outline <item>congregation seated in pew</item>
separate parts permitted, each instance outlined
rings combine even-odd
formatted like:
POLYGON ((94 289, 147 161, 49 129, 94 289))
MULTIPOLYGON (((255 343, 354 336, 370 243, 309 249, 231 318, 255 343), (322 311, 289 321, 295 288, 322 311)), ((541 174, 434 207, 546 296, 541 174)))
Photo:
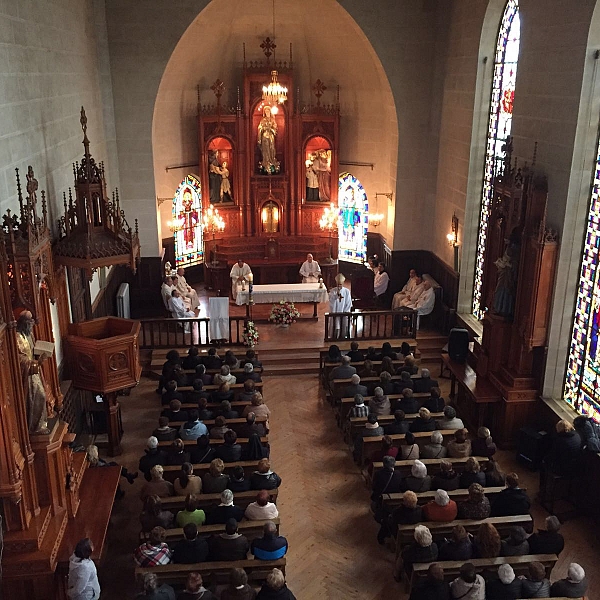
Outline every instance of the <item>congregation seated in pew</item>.
POLYGON ((453 407, 448 405, 443 409, 444 417, 437 421, 437 428, 443 430, 453 429, 457 430, 460 429, 464 429, 464 424, 462 420, 457 417, 456 411, 453 407))
POLYGON ((163 475, 164 471, 162 465, 156 464, 151 468, 150 473, 151 480, 145 483, 140 492, 140 497, 143 502, 149 496, 155 495, 161 498, 174 495, 174 491, 173 484, 169 481, 164 480, 163 475))
POLYGON ((468 499, 458 503, 458 519, 469 519, 473 520, 480 519, 485 519, 489 517, 491 513, 491 507, 489 499, 485 495, 485 489, 478 483, 472 483, 468 488, 468 499))
POLYGON ((167 451, 167 466, 180 466, 186 463, 190 463, 190 453, 186 449, 185 445, 182 439, 179 437, 174 440, 170 446, 167 451))
POLYGON ((177 513, 175 521, 179 528, 183 528, 186 524, 191 523, 195 524, 198 527, 202 526, 206 520, 206 515, 204 510, 198 508, 197 500, 195 494, 187 494, 185 500, 184 508, 177 513))

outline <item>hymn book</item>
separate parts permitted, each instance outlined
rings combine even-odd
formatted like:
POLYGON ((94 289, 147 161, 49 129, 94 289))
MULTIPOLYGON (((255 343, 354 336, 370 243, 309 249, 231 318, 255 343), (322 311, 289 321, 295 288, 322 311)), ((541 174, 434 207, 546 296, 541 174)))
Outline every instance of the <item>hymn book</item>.
POLYGON ((34 355, 42 359, 51 357, 54 351, 55 346, 56 345, 52 342, 41 340, 36 340, 33 350, 34 355))

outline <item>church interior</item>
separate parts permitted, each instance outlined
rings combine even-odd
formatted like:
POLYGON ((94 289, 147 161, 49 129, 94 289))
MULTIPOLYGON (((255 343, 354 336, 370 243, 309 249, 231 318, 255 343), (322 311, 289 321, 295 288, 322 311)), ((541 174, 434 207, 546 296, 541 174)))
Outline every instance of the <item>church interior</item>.
POLYGON ((0 598, 11 600, 231 599, 411 599, 600 598, 598 504, 600 489, 600 75, 600 3, 596 0, 201 0, 0 0, 0 598))

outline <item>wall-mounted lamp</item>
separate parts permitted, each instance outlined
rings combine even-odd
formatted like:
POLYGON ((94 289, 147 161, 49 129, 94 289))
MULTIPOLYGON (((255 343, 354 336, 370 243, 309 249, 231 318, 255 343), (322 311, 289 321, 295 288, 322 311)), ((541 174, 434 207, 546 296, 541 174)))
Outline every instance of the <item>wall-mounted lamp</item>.
POLYGON ((382 222, 384 218, 384 215, 378 211, 378 202, 377 200, 378 196, 383 196, 387 197, 392 203, 393 196, 393 192, 388 193, 375 193, 375 212, 368 215, 369 219, 369 224, 373 225, 374 227, 378 227, 382 222))
POLYGON ((393 192, 388 192, 390 193, 377 193, 375 194, 375 198, 376 200, 378 196, 385 196, 390 202, 391 204, 393 201, 393 192))
POLYGON ((458 238, 459 220, 455 213, 454 213, 452 217, 451 232, 447 234, 447 238, 449 245, 453 246, 454 252, 454 270, 457 271, 459 270, 459 245, 458 238))

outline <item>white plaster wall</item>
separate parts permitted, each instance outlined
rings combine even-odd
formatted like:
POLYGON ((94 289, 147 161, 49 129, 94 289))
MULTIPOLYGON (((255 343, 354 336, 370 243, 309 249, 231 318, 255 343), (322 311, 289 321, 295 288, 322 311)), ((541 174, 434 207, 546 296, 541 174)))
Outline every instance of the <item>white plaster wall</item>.
POLYGON ((73 185, 72 162, 79 159, 83 152, 79 115, 81 106, 85 106, 88 119, 88 133, 96 160, 105 160, 110 185, 118 185, 118 169, 115 146, 104 8, 103 1, 85 0, 3 0, 0 5, 0 212, 18 209, 14 168, 19 167, 23 183, 28 165, 32 165, 40 185, 47 193, 52 224, 62 213, 62 192, 73 185))
MULTIPOLYGON (((277 59, 288 59, 291 41, 295 68, 295 86, 300 89, 301 103, 311 102, 311 85, 319 77, 328 88, 321 100, 326 103, 334 103, 336 87, 340 84, 341 122, 340 160, 374 162, 376 168, 340 166, 340 170, 348 170, 360 179, 373 207, 375 193, 394 191, 398 139, 394 101, 382 67, 364 34, 349 15, 334 0, 310 0, 300 3, 290 0, 278 0, 276 8, 277 59)), ((213 0, 186 31, 171 56, 160 84, 154 112, 153 137, 155 185, 158 197, 172 197, 182 178, 188 172, 196 172, 197 168, 179 169, 166 172, 165 167, 197 161, 197 84, 200 84, 201 103, 214 103, 215 97, 209 86, 218 78, 223 79, 227 88, 222 101, 235 105, 237 86, 243 87, 241 68, 243 57, 242 43, 246 41, 246 55, 249 60, 264 58, 260 46, 261 41, 271 33, 272 3, 268 0, 249 3, 244 0, 213 0), (232 23, 230 13, 237 15, 232 23)), ((161 229, 167 237, 167 222, 171 217, 171 205, 166 202, 160 207, 161 229)), ((380 228, 386 237, 393 231, 385 221, 380 228)), ((381 197, 378 207, 386 214, 388 201, 381 197)))

